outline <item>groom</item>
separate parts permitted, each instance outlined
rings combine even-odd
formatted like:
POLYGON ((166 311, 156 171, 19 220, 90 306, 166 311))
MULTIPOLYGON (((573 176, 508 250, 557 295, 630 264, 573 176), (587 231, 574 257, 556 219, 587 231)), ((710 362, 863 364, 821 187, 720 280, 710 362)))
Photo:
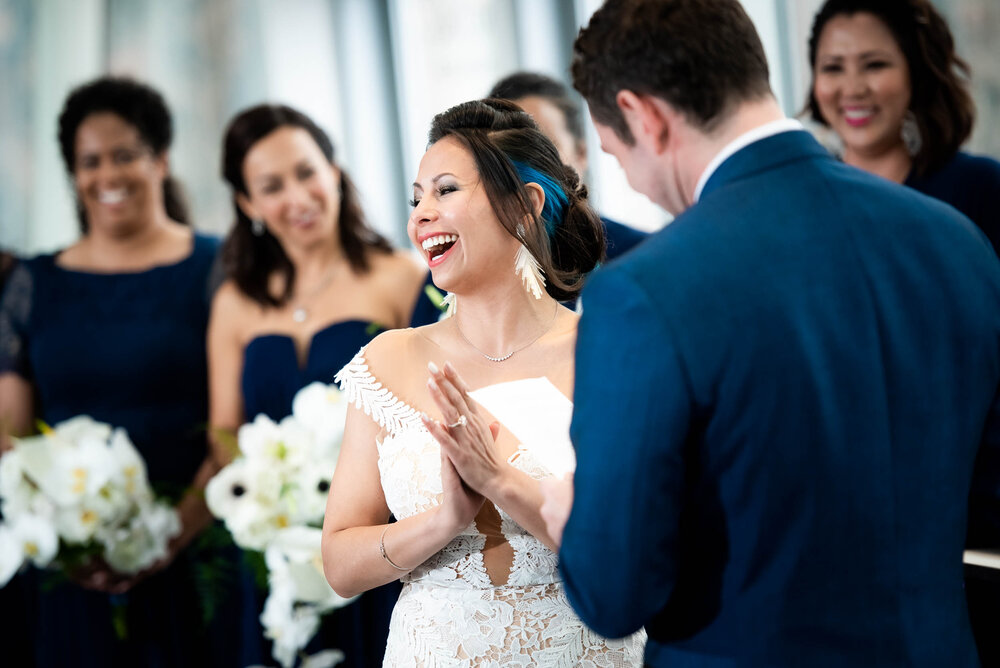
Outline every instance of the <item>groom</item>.
MULTIPOLYGON (((981 232, 949 206, 835 161, 794 121, 784 119, 769 89, 766 59, 753 26, 737 0, 608 0, 575 41, 574 84, 587 100, 604 149, 620 161, 632 186, 678 216, 675 221, 623 259, 596 273, 585 291, 578 340, 573 438, 578 456, 572 510, 562 535, 561 568, 572 607, 599 633, 617 638, 645 626, 650 636, 645 660, 652 666, 977 666, 962 585, 962 553, 968 529, 996 545, 990 505, 996 502, 1000 440, 1000 266, 981 232)), ((551 495, 544 510, 550 520, 560 510, 551 495)))

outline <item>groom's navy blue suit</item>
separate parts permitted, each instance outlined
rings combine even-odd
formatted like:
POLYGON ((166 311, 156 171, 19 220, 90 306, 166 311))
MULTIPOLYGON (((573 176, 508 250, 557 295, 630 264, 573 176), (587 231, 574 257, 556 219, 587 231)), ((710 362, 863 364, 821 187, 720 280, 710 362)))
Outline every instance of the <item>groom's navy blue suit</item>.
MULTIPOLYGON (((578 342, 573 439, 578 451, 574 509, 565 530, 560 557, 569 598, 586 623, 604 635, 619 636, 647 626, 647 663, 675 668, 750 666, 972 666, 978 664, 966 614, 962 558, 971 488, 981 490, 973 505, 989 519, 996 494, 1000 424, 996 397, 1000 379, 1000 265, 984 236, 962 215, 942 203, 834 161, 806 132, 792 130, 758 141, 730 156, 710 178, 697 204, 622 260, 598 272, 585 290, 578 342)), ((988 541, 996 536, 988 523, 976 526, 988 541)))

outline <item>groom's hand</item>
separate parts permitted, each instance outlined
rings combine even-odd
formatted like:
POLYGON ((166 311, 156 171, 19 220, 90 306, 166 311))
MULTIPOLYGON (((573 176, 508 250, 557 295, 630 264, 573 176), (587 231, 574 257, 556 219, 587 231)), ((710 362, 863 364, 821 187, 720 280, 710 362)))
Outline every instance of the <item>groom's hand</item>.
POLYGON ((555 478, 548 478, 541 481, 541 489, 543 497, 543 501, 540 511, 541 516, 545 522, 547 532, 557 546, 561 545, 562 534, 570 513, 573 501, 573 477, 571 473, 561 479, 555 478))

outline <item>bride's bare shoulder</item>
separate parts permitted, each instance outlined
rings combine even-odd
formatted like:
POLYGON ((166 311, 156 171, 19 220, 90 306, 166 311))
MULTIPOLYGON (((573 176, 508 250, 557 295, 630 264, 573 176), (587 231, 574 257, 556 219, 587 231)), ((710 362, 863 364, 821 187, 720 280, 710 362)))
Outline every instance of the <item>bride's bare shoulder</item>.
POLYGON ((370 373, 386 385, 395 384, 398 380, 411 377, 415 373, 426 374, 427 361, 431 358, 433 341, 427 336, 432 335, 435 325, 429 325, 418 328, 412 328, 389 330, 375 337, 361 352, 370 373))

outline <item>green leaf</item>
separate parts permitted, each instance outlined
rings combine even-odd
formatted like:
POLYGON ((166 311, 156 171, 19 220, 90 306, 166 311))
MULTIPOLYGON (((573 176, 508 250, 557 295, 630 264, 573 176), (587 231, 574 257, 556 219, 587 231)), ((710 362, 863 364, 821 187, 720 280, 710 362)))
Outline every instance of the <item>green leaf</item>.
POLYGON ((112 599, 111 608, 111 620, 115 635, 119 641, 124 641, 128 639, 127 602, 118 602, 112 599))
POLYGON ((207 627, 214 620, 225 600, 229 598, 234 588, 237 576, 236 566, 229 557, 235 547, 229 533, 222 524, 215 522, 200 534, 188 549, 186 557, 190 560, 194 587, 197 596, 203 624, 207 627))
POLYGON ((240 454, 238 439, 236 432, 232 430, 219 427, 210 428, 211 437, 214 442, 222 447, 230 457, 230 459, 234 458, 240 454))
POLYGON ((426 285, 424 289, 425 294, 434 306, 440 310, 444 311, 448 308, 444 303, 445 296, 435 287, 431 285, 426 285))

